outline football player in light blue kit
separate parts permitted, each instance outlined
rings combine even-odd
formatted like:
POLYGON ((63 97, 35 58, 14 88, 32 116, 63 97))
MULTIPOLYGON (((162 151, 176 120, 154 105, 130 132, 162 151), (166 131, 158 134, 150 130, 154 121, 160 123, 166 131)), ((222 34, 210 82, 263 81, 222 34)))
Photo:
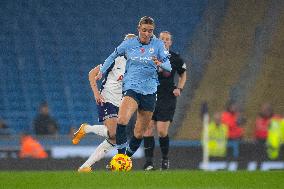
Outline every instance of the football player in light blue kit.
POLYGON ((123 98, 119 108, 118 119, 118 123, 116 133, 116 140, 118 153, 122 154, 126 153, 130 157, 134 154, 139 147, 143 138, 144 133, 151 120, 152 115, 155 107, 157 87, 159 85, 157 72, 160 68, 166 71, 171 71, 171 65, 169 61, 169 52, 165 47, 163 41, 152 36, 155 26, 154 20, 151 17, 145 16, 140 19, 138 26, 138 30, 139 36, 122 42, 115 50, 105 61, 101 67, 100 72, 96 78, 97 80, 101 79, 103 75, 111 65, 115 58, 124 54, 127 60, 126 65, 126 71, 123 80, 123 98), (127 148, 126 126, 134 113, 138 108, 137 118, 134 130, 134 135, 131 139, 127 148))

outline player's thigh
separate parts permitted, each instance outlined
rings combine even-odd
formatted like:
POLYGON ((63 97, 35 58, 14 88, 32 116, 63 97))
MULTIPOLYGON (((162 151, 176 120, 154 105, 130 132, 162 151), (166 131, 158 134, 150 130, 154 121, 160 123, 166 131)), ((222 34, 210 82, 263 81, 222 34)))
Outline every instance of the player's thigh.
POLYGON ((157 121, 151 120, 150 123, 146 129, 145 133, 144 134, 145 137, 152 136, 154 135, 155 128, 156 122, 157 121))
POLYGON ((164 137, 168 135, 168 130, 171 122, 169 121, 157 121, 157 132, 159 137, 164 137))
POLYGON ((104 121, 104 124, 107 128, 109 133, 109 137, 111 138, 115 138, 117 123, 117 117, 111 117, 113 118, 109 118, 104 121))
POLYGON ((124 96, 122 100, 121 104, 119 108, 118 117, 118 123, 120 124, 127 125, 132 116, 136 110, 137 110, 138 106, 137 102, 131 97, 127 96, 124 96))
POLYGON ((142 109, 138 110, 137 114, 137 118, 134 130, 134 134, 136 138, 142 138, 146 129, 150 123, 153 113, 153 112, 141 110, 142 109))

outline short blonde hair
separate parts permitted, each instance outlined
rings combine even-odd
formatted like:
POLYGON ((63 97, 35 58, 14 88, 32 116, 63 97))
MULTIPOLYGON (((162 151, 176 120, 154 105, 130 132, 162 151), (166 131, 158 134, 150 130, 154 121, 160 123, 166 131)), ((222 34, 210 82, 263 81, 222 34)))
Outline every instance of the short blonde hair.
POLYGON ((161 32, 160 33, 160 34, 165 33, 165 34, 169 34, 171 36, 173 35, 168 31, 163 31, 161 32))
POLYGON ((145 16, 141 18, 138 24, 138 26, 141 26, 143 24, 149 24, 155 26, 155 24, 154 19, 148 16, 145 16))

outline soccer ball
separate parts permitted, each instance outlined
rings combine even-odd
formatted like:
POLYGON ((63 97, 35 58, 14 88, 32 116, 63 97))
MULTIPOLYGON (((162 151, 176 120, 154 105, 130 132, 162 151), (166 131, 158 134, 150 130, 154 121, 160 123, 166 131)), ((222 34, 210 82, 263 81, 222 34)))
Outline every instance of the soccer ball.
POLYGON ((111 159, 110 163, 110 167, 112 171, 130 171, 132 167, 132 161, 130 157, 129 157, 125 154, 117 154, 111 159))

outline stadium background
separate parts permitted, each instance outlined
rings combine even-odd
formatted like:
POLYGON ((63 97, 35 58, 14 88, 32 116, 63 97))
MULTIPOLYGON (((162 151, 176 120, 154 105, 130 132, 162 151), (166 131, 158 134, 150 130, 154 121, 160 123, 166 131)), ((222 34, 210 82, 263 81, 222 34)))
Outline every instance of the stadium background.
MULTIPOLYGON (((160 1, 156 0, 136 1, 123 0, 119 1, 63 0, 59 1, 45 0, 1 0, 0 5, 0 68, 1 72, 0 87, 0 115, 15 133, 9 137, 0 137, 0 169, 52 169, 76 169, 85 157, 80 151, 57 158, 55 150, 72 151, 69 133, 70 127, 78 127, 82 122, 97 123, 96 105, 88 81, 87 75, 91 68, 101 63, 121 41, 126 33, 136 33, 137 20, 144 15, 152 16, 156 21, 156 34, 164 30, 170 31, 174 37, 173 50, 179 52, 187 64, 189 76, 186 86, 179 100, 173 126, 170 131, 172 139, 172 168, 197 169, 201 159, 201 148, 200 141, 201 131, 200 106, 203 101, 208 101, 210 114, 223 109, 227 100, 234 99, 239 101, 248 120, 245 126, 245 137, 241 144, 230 144, 228 157, 220 160, 224 169, 234 169, 235 165, 230 162, 237 162, 239 167, 247 168, 252 161, 252 167, 261 168, 267 157, 256 157, 251 150, 254 146, 253 135, 254 121, 262 102, 271 102, 276 113, 284 114, 284 66, 283 62, 284 4, 281 0, 266 1, 200 0, 160 1), (31 124, 41 100, 46 100, 50 107, 51 113, 59 123, 60 135, 55 137, 39 137, 40 142, 47 148, 52 157, 47 160, 18 160, 17 154, 19 147, 19 134, 23 132, 33 133, 31 124)), ((100 144, 101 138, 94 136, 86 138, 79 147, 78 151, 100 144)), ((282 152, 277 162, 277 168, 284 169, 283 156, 282 152)), ((135 162, 137 169, 141 168, 143 159, 139 158, 135 162)), ((103 168, 107 159, 97 166, 103 168)))

